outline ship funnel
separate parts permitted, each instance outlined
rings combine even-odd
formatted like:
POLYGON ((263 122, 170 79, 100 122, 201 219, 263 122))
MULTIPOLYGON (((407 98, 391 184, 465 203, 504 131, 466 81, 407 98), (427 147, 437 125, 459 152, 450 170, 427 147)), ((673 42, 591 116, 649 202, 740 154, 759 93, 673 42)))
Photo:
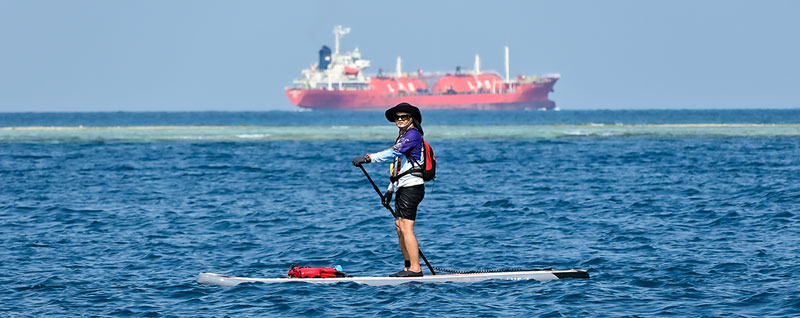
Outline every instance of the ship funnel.
POLYGON ((335 36, 335 51, 334 53, 338 55, 340 51, 339 49, 340 47, 340 41, 341 37, 350 32, 350 28, 348 26, 347 28, 340 26, 342 25, 338 25, 334 27, 333 32, 335 36))
POLYGON ((509 47, 507 46, 505 46, 505 71, 506 83, 508 83, 510 82, 509 73, 509 47))
POLYGON ((398 78, 402 76, 402 61, 400 56, 397 57, 396 70, 396 77, 398 77, 398 78))
POLYGON ((319 51, 319 58, 318 69, 322 70, 326 70, 331 61, 331 51, 329 47, 323 45, 321 49, 319 51))
POLYGON ((475 54, 475 62, 474 69, 475 75, 479 75, 481 73, 480 70, 480 58, 478 54, 475 54))

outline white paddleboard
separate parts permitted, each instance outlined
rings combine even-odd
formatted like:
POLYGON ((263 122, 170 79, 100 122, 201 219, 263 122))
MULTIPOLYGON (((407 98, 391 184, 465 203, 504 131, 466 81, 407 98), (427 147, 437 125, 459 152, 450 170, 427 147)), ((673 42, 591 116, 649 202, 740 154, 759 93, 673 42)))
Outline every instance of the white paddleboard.
POLYGON ((565 278, 590 278, 586 271, 572 269, 570 270, 550 270, 516 271, 487 273, 432 275, 421 277, 353 277, 331 278, 263 278, 239 277, 207 272, 200 273, 197 278, 197 283, 224 286, 235 286, 239 284, 251 282, 270 283, 303 282, 325 284, 345 282, 352 282, 374 286, 394 285, 412 282, 478 282, 488 280, 528 280, 547 281, 565 278))

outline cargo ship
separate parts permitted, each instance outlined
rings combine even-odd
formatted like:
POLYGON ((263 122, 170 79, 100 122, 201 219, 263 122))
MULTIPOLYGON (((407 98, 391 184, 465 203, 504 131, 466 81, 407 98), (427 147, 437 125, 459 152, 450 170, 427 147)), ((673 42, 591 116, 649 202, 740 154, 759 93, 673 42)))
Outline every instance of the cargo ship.
POLYGON ((299 107, 311 109, 342 109, 353 110, 382 109, 405 101, 424 109, 488 109, 492 110, 523 109, 555 109, 555 103, 547 98, 561 75, 553 74, 538 76, 518 76, 513 79, 509 78, 509 48, 505 46, 505 78, 494 72, 480 72, 480 56, 475 54, 475 64, 472 70, 462 70, 457 67, 454 73, 439 72, 427 73, 420 70, 412 74, 404 73, 402 69, 402 59, 398 56, 395 73, 391 74, 368 74, 364 72, 370 65, 370 61, 363 58, 358 48, 350 52, 340 53, 339 48, 341 38, 350 32, 350 28, 345 28, 339 25, 333 29, 335 44, 333 52, 328 46, 323 46, 319 53, 319 61, 301 72, 303 76, 293 81, 293 87, 286 87, 285 92, 292 104, 299 107))

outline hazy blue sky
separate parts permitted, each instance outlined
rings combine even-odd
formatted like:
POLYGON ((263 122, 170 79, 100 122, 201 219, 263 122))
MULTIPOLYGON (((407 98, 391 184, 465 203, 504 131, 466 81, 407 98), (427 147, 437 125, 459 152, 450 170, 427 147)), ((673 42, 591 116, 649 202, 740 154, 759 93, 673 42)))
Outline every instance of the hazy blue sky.
POLYGON ((472 69, 474 54, 481 54, 482 69, 503 71, 503 45, 511 46, 511 74, 561 73, 562 77, 551 97, 563 109, 704 108, 800 108, 800 1, 286 1, 70 1, 0 0, 0 111, 223 110, 248 110, 293 109, 282 90, 315 60, 322 44, 333 46, 332 27, 338 23, 353 29, 342 41, 344 51, 358 47, 373 69, 393 70, 397 55, 402 56, 405 70, 452 70, 458 65, 472 69))

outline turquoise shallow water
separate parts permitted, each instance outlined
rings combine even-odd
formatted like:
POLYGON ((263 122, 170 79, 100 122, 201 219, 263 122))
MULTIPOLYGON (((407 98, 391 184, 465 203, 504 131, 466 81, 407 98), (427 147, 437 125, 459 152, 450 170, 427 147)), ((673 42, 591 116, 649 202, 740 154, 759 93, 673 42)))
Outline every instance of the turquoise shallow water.
MULTIPOLYGON (((394 138, 397 133, 395 128, 385 126, 117 126, 113 127, 53 126, 14 127, 0 128, 0 142, 37 142, 48 143, 71 142, 106 142, 203 141, 215 142, 230 141, 260 141, 363 140, 382 140, 394 138)), ((531 139, 569 137, 627 137, 638 136, 661 137, 749 137, 800 136, 800 124, 666 124, 652 125, 596 124, 562 125, 464 125, 426 126, 426 136, 431 139, 531 139)))
MULTIPOLYGON (((231 288, 196 285, 195 276, 202 271, 264 277, 284 276, 292 264, 340 265, 351 275, 386 275, 402 266, 389 216, 361 172, 350 164, 351 157, 390 146, 395 131, 379 112, 239 113, 112 113, 4 114, 0 118, 0 239, 0 313, 10 317, 117 316, 149 317, 300 316, 346 317, 431 315, 445 317, 482 316, 663 316, 790 317, 800 315, 797 268, 800 263, 800 132, 800 110, 750 111, 425 112, 426 136, 437 151, 439 179, 429 185, 416 228, 425 254, 434 265, 459 269, 530 267, 582 268, 591 272, 591 280, 492 282, 472 284, 411 284, 379 288, 346 283, 332 286, 247 284, 231 288)), ((383 188, 385 166, 371 165, 367 168, 383 188)))

